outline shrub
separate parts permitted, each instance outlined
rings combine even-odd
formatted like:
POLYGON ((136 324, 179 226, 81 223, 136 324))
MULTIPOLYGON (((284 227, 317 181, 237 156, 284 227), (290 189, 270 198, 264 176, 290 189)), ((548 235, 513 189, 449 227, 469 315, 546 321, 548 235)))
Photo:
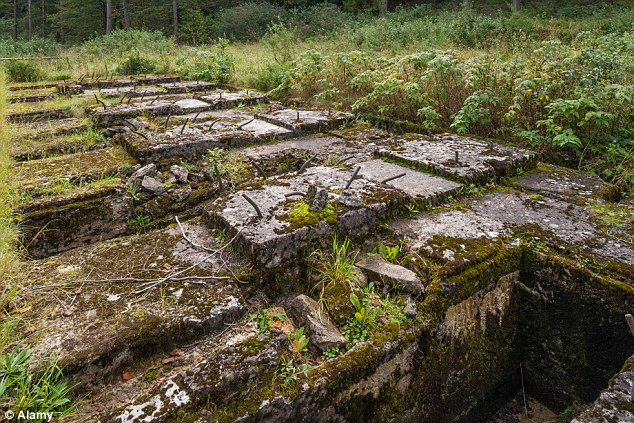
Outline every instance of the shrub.
POLYGON ((155 60, 147 56, 142 54, 138 51, 135 51, 125 59, 117 68, 117 72, 128 75, 132 75, 141 74, 151 73, 155 71, 157 66, 155 60))
POLYGON ((173 41, 165 37, 160 31, 122 30, 114 30, 111 34, 99 36, 84 42, 79 49, 81 53, 101 58, 105 56, 111 57, 114 56, 121 58, 133 52, 157 55, 173 51, 175 48, 173 41))
POLYGON ((353 16, 345 12, 337 5, 325 2, 312 6, 306 7, 294 12, 294 16, 291 20, 292 25, 297 28, 303 36, 327 35, 336 30, 341 28, 353 20, 353 16))
POLYGON ((204 44, 212 42, 217 33, 217 24, 211 17, 203 15, 202 11, 186 9, 179 28, 179 40, 187 44, 194 45, 204 44))
POLYGON ((44 79, 45 75, 42 69, 32 61, 14 60, 11 61, 7 61, 4 66, 8 79, 13 82, 32 82, 44 79))
POLYGON ((220 39, 219 40, 214 51, 205 51, 193 48, 188 50, 185 55, 179 58, 177 62, 179 74, 186 79, 210 81, 225 84, 231 80, 235 71, 235 59, 227 50, 229 45, 228 40, 220 39))
POLYGON ((273 23, 283 21, 287 18, 289 13, 285 8, 265 2, 249 2, 225 10, 221 13, 218 28, 218 33, 222 36, 230 39, 244 41, 253 41, 258 39, 265 35, 269 26, 273 23))

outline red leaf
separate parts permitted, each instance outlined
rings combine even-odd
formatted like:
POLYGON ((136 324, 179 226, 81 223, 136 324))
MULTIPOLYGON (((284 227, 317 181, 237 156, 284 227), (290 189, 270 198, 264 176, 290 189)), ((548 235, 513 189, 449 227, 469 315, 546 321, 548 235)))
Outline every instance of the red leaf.
POLYGON ((183 356, 185 354, 183 350, 176 348, 171 353, 171 355, 175 357, 178 356, 183 356))
POLYGON ((174 361, 174 357, 166 357, 168 358, 164 358, 162 361, 163 364, 169 364, 173 362, 174 361))
POLYGON ((128 371, 126 371, 122 373, 122 377, 123 381, 130 381, 128 380, 132 379, 132 374, 128 371))

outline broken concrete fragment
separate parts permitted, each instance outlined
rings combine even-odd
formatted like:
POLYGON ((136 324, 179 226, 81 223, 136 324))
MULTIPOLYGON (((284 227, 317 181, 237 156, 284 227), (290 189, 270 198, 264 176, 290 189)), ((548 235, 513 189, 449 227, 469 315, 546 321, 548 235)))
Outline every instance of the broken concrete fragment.
POLYGON ((411 297, 407 296, 406 298, 405 296, 403 311, 407 317, 412 318, 416 317, 417 313, 417 306, 415 302, 411 297))
POLYGON ((142 181, 146 176, 155 177, 159 173, 156 165, 152 163, 145 166, 141 167, 134 171, 134 172, 130 177, 128 181, 128 186, 140 187, 142 181))
POLYGON ((183 166, 177 165, 172 165, 169 174, 168 178, 168 182, 187 183, 189 173, 188 169, 183 166))
POLYGON ((358 193, 351 190, 346 190, 339 195, 338 201, 347 207, 352 208, 357 208, 362 206, 362 199, 358 193))
POLYGON ((166 189, 164 182, 155 177, 145 176, 142 181, 141 186, 144 190, 154 195, 159 195, 166 191, 167 187, 166 189))
POLYGON ((308 187, 308 191, 304 199, 304 201, 308 204, 310 212, 319 212, 325 209, 328 199, 328 192, 324 189, 318 189, 315 185, 311 185, 308 187))
POLYGON ((404 291, 416 295, 420 295, 424 293, 425 289, 421 281, 415 273, 401 266, 389 263, 379 255, 375 254, 370 256, 363 257, 355 264, 364 271, 370 280, 375 280, 387 285, 391 288, 404 291))
POLYGON ((312 344, 319 348, 322 352, 332 348, 338 348, 343 347, 347 343, 346 339, 331 322, 325 312, 320 307, 315 300, 305 295, 299 295, 292 300, 290 304, 289 311, 294 322, 297 327, 303 326, 312 344))

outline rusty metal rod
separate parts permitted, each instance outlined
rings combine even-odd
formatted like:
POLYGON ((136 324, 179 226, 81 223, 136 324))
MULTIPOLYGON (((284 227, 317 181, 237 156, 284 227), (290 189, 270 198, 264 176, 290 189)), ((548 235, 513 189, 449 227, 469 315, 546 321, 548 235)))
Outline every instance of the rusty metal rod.
POLYGON ((242 130, 242 128, 253 122, 256 119, 252 119, 247 122, 243 124, 237 126, 238 131, 239 130, 242 130))
POLYGON ((293 191, 295 192, 292 192, 285 194, 285 197, 300 196, 305 196, 306 194, 302 192, 298 191, 293 191))
POLYGON ((193 119, 192 124, 194 124, 195 123, 202 112, 198 112, 193 119))
POLYGON ((298 171, 298 173, 303 173, 306 168, 314 159, 318 157, 318 155, 316 154, 314 155, 304 162, 298 171))
POLYGON ((188 118, 187 120, 186 118, 185 122, 182 127, 180 133, 180 135, 182 135, 185 129, 189 122, 188 118))
POLYGON ((402 173, 395 176, 387 178, 381 181, 382 184, 384 184, 393 180, 398 179, 407 175, 407 173, 402 173))
POLYGON ((121 104, 122 104, 129 93, 130 92, 125 92, 121 98, 120 103, 121 104))
POLYGON ((242 196, 255 210, 259 218, 263 218, 262 212, 261 211, 257 204, 247 195, 246 194, 242 194, 242 196))
POLYGON ((99 99, 95 93, 94 96, 97 102, 101 104, 103 106, 104 110, 108 110, 107 109, 106 103, 100 100, 99 99))
POLYGON ((211 130, 214 125, 220 121, 220 119, 214 121, 209 125, 208 130, 211 130))
POLYGON ((164 124, 164 129, 166 130, 168 126, 170 118, 171 118, 172 110, 170 109, 167 116, 166 120, 164 124))
POLYGON ((264 170, 260 167, 258 163, 253 160, 251 160, 251 163, 262 176, 265 180, 267 177, 267 176, 264 170))
POLYGON ((123 121, 132 127, 133 131, 137 131, 137 127, 130 121, 128 119, 124 119, 123 121))
POLYGON ((355 170, 352 176, 348 182, 344 189, 344 191, 348 189, 351 185, 361 169, 361 168, 359 165, 355 170))
POLYGON ((149 138, 144 134, 140 132, 136 131, 131 131, 135 134, 139 135, 145 139, 145 140, 149 141, 149 138))

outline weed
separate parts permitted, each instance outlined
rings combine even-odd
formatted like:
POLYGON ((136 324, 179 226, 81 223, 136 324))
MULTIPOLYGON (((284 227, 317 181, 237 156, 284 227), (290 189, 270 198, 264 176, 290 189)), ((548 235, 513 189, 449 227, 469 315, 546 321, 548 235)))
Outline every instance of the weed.
POLYGON ((369 255, 379 254, 382 258, 391 263, 396 263, 398 256, 400 252, 400 248, 398 245, 394 246, 387 246, 382 244, 373 249, 373 250, 369 255))
POLYGON ((290 341, 293 352, 300 355, 304 353, 307 347, 309 342, 309 338, 304 334, 304 327, 295 329, 292 335, 288 335, 289 341, 290 341))
POLYGON ((224 149, 220 148, 209 149, 202 157, 209 171, 214 173, 218 172, 219 176, 221 177, 226 188, 233 188, 235 187, 244 181, 249 173, 249 165, 241 157, 234 155, 228 155, 224 149))
POLYGON ((147 225, 152 221, 151 216, 149 216, 139 211, 134 211, 132 215, 128 220, 129 224, 138 228, 142 228, 147 225))
POLYGON ((278 364, 278 370, 277 375, 282 381, 283 385, 287 386, 296 381, 300 379, 300 375, 306 375, 308 371, 309 367, 307 363, 297 364, 294 357, 290 357, 282 356, 278 364))
POLYGON ((326 360, 329 360, 335 358, 339 355, 340 355, 340 351, 338 347, 331 347, 322 353, 322 357, 326 360))
POLYGON ((268 309, 264 308, 257 313, 253 313, 249 314, 249 317, 257 322, 260 331, 264 331, 272 326, 268 314, 268 309))

